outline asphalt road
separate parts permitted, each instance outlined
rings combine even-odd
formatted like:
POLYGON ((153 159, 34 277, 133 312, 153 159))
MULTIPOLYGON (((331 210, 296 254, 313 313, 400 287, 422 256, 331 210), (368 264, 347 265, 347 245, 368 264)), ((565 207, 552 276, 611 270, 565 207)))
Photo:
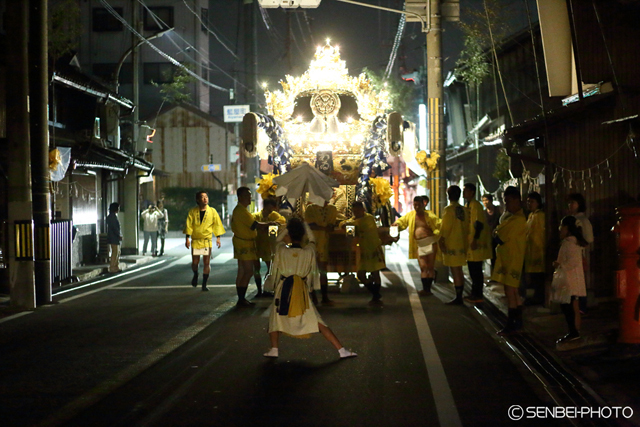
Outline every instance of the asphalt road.
MULTIPOLYGON (((55 296, 58 303, 0 324, 0 408, 3 426, 59 425, 92 426, 385 426, 466 425, 490 426, 514 424, 507 411, 514 405, 526 408, 553 405, 533 375, 519 363, 503 340, 496 337, 491 325, 471 307, 450 307, 441 303, 452 296, 450 288, 441 285, 433 297, 419 299, 408 282, 420 283, 417 265, 396 248, 388 252, 389 270, 384 275, 383 308, 369 306, 366 290, 356 294, 333 294, 336 305, 318 310, 345 346, 357 352, 359 357, 340 361, 336 350, 319 335, 306 340, 282 337, 279 360, 266 359, 262 355, 269 347, 267 332, 269 300, 258 300, 252 309, 235 309, 235 267, 229 238, 223 239, 223 248, 214 254, 208 293, 191 287, 188 251, 179 245, 155 262, 71 292, 55 296)), ((519 420, 518 425, 551 425, 552 419, 519 420)))

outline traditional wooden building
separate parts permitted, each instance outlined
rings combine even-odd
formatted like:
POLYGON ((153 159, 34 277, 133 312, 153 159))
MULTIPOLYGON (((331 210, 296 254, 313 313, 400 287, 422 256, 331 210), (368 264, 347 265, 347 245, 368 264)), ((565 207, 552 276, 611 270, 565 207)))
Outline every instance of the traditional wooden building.
POLYGON ((617 263, 615 238, 611 230, 617 219, 615 211, 616 207, 640 200, 640 143, 637 137, 640 109, 640 92, 638 44, 640 37, 640 2, 595 0, 591 2, 573 2, 573 13, 568 16, 566 6, 553 13, 550 9, 541 9, 541 18, 549 92, 562 102, 562 106, 552 109, 547 103, 542 111, 508 127, 503 139, 512 161, 512 171, 517 176, 526 176, 528 170, 544 168, 547 185, 545 193, 547 218, 547 230, 551 249, 548 253, 550 257, 557 253, 557 228, 560 220, 567 212, 567 196, 571 193, 582 193, 587 201, 587 215, 593 225, 595 241, 592 249, 590 303, 595 304, 598 297, 608 298, 614 294, 614 280, 617 263), (555 53, 547 47, 561 45, 564 41, 569 44, 565 56, 555 53), (564 25, 557 23, 558 13, 565 14, 564 25), (564 62, 567 68, 565 73, 557 73, 564 62), (553 14, 545 17, 544 10, 553 14))

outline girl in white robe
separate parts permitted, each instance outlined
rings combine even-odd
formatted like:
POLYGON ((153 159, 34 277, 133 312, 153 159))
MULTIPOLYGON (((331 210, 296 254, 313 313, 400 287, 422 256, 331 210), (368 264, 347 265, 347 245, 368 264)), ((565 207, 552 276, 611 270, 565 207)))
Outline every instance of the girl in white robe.
POLYGON ((313 288, 320 288, 319 273, 316 267, 315 238, 312 232, 306 223, 298 218, 291 218, 287 224, 286 230, 279 236, 270 272, 265 284, 265 290, 274 290, 274 301, 270 307, 269 334, 272 348, 263 356, 274 358, 278 357, 279 338, 281 333, 300 338, 308 338, 310 334, 320 332, 338 351, 341 358, 353 357, 357 354, 345 349, 335 335, 322 319, 313 303, 309 297, 309 293, 313 288), (302 249, 301 244, 306 234, 310 242, 302 249))

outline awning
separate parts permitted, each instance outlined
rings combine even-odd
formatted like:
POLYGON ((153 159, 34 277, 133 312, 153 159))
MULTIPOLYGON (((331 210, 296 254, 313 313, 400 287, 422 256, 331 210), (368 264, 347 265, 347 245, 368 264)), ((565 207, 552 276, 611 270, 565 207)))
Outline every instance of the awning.
POLYGON ((119 95, 110 89, 99 83, 93 80, 89 77, 79 72, 72 69, 65 69, 67 70, 54 72, 52 76, 52 81, 83 92, 101 99, 106 102, 107 101, 115 102, 130 112, 135 108, 133 102, 119 95))
POLYGON ((94 144, 86 144, 77 146, 72 149, 72 158, 77 167, 81 167, 110 170, 123 172, 130 167, 134 167, 147 172, 153 170, 153 164, 143 159, 134 156, 122 150, 113 149, 99 146, 94 144))

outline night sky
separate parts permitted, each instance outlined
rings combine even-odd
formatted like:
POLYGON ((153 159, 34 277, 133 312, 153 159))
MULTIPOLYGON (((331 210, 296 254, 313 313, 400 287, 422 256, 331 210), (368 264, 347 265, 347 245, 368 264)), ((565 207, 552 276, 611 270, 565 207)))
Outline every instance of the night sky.
MULTIPOLYGON (((331 39, 332 44, 340 46, 341 57, 346 63, 351 75, 358 75, 364 67, 383 71, 387 65, 401 15, 389 12, 375 10, 332 0, 322 0, 319 9, 305 9, 307 21, 300 8, 290 14, 292 33, 289 56, 286 49, 287 13, 284 9, 265 9, 270 31, 266 29, 265 18, 258 12, 258 82, 268 82, 271 89, 279 88, 278 81, 288 73, 299 75, 307 69, 317 46, 324 43, 327 37, 331 39)), ((245 92, 241 85, 245 83, 243 52, 243 36, 240 1, 210 0, 210 21, 216 32, 227 46, 238 52, 239 61, 235 61, 232 55, 211 36, 211 41, 214 53, 210 60, 229 74, 237 76, 238 103, 245 103, 245 92)), ((421 31, 418 23, 407 23, 392 73, 398 76, 401 68, 411 71, 423 65, 425 36, 421 31)), ((454 67, 463 46, 463 35, 457 23, 443 22, 443 71, 445 76, 454 67)), ((535 0, 502 0, 501 2, 508 11, 504 16, 508 16, 516 30, 527 27, 525 1, 529 2, 534 21, 537 21, 535 0)), ((213 114, 222 117, 222 105, 233 104, 226 93, 217 92, 214 97, 213 114)), ((469 10, 482 6, 484 0, 460 0, 461 20, 468 19, 469 10)), ((404 2, 396 0, 360 0, 367 3, 401 10, 404 2)), ((219 72, 212 72, 209 80, 221 86, 232 88, 234 84, 232 80, 219 72)))

